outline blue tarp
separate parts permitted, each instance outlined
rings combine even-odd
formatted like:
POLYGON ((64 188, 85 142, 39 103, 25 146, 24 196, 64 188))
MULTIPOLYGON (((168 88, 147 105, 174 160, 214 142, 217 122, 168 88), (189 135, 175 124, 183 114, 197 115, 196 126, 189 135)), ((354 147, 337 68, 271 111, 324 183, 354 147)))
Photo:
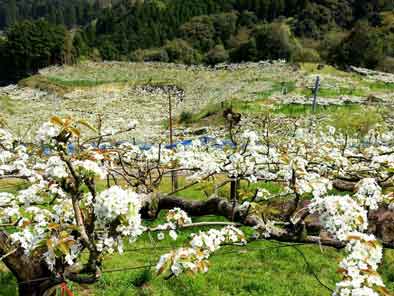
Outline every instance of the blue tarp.
MULTIPOLYGON (((203 145, 207 145, 212 144, 212 146, 219 149, 223 149, 227 147, 235 148, 237 146, 230 140, 224 140, 219 144, 217 143, 215 138, 207 136, 203 136, 198 139, 203 145)), ((175 149, 178 145, 185 146, 191 146, 194 140, 185 140, 172 144, 173 145, 168 144, 164 145, 165 149, 175 149)), ((100 144, 98 148, 101 150, 111 149, 112 148, 118 146, 122 144, 129 143, 126 141, 118 141, 114 146, 110 144, 106 143, 100 144)), ((144 151, 150 150, 154 146, 151 144, 144 143, 139 145, 139 148, 144 151)), ((67 149, 67 153, 71 154, 75 153, 75 146, 72 144, 68 144, 67 149)), ((46 155, 50 155, 51 151, 49 147, 43 147, 43 153, 46 155)), ((97 149, 97 143, 92 143, 91 146, 97 149)))

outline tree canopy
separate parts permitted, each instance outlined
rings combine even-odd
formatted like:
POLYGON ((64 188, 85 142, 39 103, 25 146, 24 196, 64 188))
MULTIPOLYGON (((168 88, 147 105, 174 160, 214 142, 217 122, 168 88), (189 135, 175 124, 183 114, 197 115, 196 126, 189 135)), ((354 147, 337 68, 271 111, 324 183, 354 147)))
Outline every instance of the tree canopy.
MULTIPOLYGON (((77 55, 97 57, 98 52, 103 60, 151 60, 167 62, 208 63, 249 61, 282 58, 292 61, 321 61, 343 66, 354 63, 355 65, 383 69, 391 71, 394 54, 394 47, 390 41, 394 40, 394 0, 366 1, 338 0, 221 0, 175 0, 135 1, 123 0, 113 1, 57 0, 53 1, 45 0, 36 1, 28 0, 3 0, 0 4, 0 28, 10 31, 14 25, 21 30, 29 30, 28 26, 18 26, 18 21, 44 19, 55 28, 61 25, 71 30, 71 43, 75 48, 77 55), (181 52, 188 55, 181 57, 181 52), (174 45, 181 46, 177 50, 174 45)), ((49 59, 49 63, 57 63, 59 59, 49 59)), ((18 61, 18 67, 27 61, 18 61)), ((36 66, 48 64, 41 61, 36 66)), ((45 56, 45 52, 39 55, 45 56)))
POLYGON ((0 63, 3 69, 0 75, 5 79, 19 79, 36 72, 41 68, 55 64, 71 63, 75 54, 73 46, 69 41, 71 37, 64 27, 55 25, 51 25, 45 21, 41 20, 36 22, 26 21, 18 23, 11 27, 6 33, 6 39, 0 44, 0 63))

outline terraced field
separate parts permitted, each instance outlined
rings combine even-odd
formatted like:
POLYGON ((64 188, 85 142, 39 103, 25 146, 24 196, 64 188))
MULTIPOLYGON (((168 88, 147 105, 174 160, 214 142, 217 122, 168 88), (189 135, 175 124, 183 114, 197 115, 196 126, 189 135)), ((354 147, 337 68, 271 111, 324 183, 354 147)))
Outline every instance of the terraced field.
MULTIPOLYGON (((278 61, 271 63, 265 62, 234 65, 225 65, 214 68, 181 66, 168 64, 110 63, 98 63, 86 62, 75 66, 53 67, 42 70, 40 74, 22 81, 17 85, 0 88, 1 103, 10 112, 3 112, 11 128, 21 134, 25 134, 28 129, 35 128, 53 114, 85 118, 94 123, 100 113, 104 120, 104 127, 121 127, 133 120, 139 121, 137 132, 132 135, 140 141, 147 142, 156 141, 167 134, 166 122, 169 114, 169 96, 171 97, 174 115, 179 118, 181 114, 200 114, 196 119, 203 119, 218 111, 220 107, 233 105, 236 110, 257 114, 271 108, 282 110, 284 104, 310 105, 312 101, 311 96, 316 77, 320 77, 320 89, 318 101, 320 105, 371 104, 378 104, 390 105, 394 100, 394 75, 383 76, 372 73, 343 72, 327 66, 322 68, 314 64, 308 64, 297 67, 278 61), (176 87, 179 93, 169 95, 166 86, 176 87)), ((199 125, 205 125, 203 120, 199 125)))
MULTIPOLYGON (((275 124, 285 129, 290 125, 286 119, 297 117, 308 120, 309 116, 317 116, 324 125, 326 120, 336 127, 359 128, 384 121, 389 125, 393 120, 391 113, 394 101, 394 75, 371 72, 361 69, 345 72, 327 66, 323 67, 313 64, 305 64, 298 67, 281 62, 267 62, 220 66, 216 68, 194 67, 164 64, 112 63, 97 63, 87 62, 80 65, 48 68, 16 85, 0 88, 0 115, 13 130, 28 137, 28 131, 36 128, 53 115, 79 117, 95 122, 100 114, 104 120, 104 129, 112 127, 119 128, 135 120, 139 122, 137 130, 127 135, 129 141, 131 137, 141 142, 167 141, 168 98, 173 102, 177 138, 190 137, 193 130, 204 128, 220 133, 223 128, 222 109, 232 106, 234 110, 241 113, 245 124, 253 124, 268 113, 278 117, 275 124), (321 80, 318 98, 318 111, 312 115, 312 91, 317 75, 321 80)), ((156 277, 152 268, 146 267, 155 264, 164 251, 175 247, 177 243, 167 239, 161 241, 146 235, 132 245, 128 245, 124 256, 115 255, 108 257, 103 266, 104 276, 98 283, 90 286, 69 284, 75 296, 100 295, 245 295, 306 296, 329 295, 340 277, 335 272, 344 252, 325 247, 304 245, 285 245, 278 242, 256 241, 241 249, 235 246, 227 246, 212 257, 212 267, 207 274, 191 276, 182 275, 169 281, 156 277)), ((16 281, 4 266, 0 264, 0 294, 5 296, 16 295, 16 281)), ((387 249, 380 271, 389 289, 394 290, 393 278, 394 252, 387 249)), ((181 193, 187 199, 201 200, 206 198, 205 192, 214 185, 198 183, 181 193)), ((0 192, 12 192, 27 186, 11 180, 1 180, 0 192)), ((169 192, 171 186, 166 178, 159 192, 169 192)), ((195 230, 187 230, 180 235, 179 241, 184 241, 195 230)), ((223 219, 212 216, 196 220, 197 222, 223 219)), ((185 185, 185 180, 180 176, 180 186, 185 185)), ((157 223, 165 221, 161 216, 157 223)))

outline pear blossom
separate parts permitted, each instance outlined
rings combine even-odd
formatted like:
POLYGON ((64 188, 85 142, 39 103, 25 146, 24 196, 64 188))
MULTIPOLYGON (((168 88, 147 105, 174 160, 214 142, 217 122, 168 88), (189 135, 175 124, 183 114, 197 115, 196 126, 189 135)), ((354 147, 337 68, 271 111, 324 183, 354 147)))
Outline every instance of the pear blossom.
POLYGON ((181 248, 161 256, 156 266, 156 270, 159 274, 165 272, 167 265, 169 268, 170 272, 176 276, 186 271, 190 271, 193 273, 202 272, 204 273, 208 271, 208 259, 212 253, 218 250, 223 243, 235 243, 246 244, 245 236, 242 231, 232 226, 227 226, 221 230, 211 229, 206 232, 201 232, 191 235, 190 247, 181 248))
POLYGON ((101 166, 96 162, 90 160, 86 160, 80 161, 82 160, 75 160, 77 161, 73 161, 73 164, 76 168, 78 170, 83 174, 84 174, 88 176, 97 176, 103 179, 105 178, 107 174, 105 168, 101 166))
POLYGON ((36 138, 37 141, 45 144, 49 144, 52 143, 53 138, 59 135, 61 131, 59 127, 49 122, 45 122, 40 128, 37 133, 36 138))
POLYGON ((104 226, 118 221, 118 225, 115 230, 120 234, 127 237, 131 240, 135 240, 143 232, 144 228, 141 223, 141 218, 139 212, 141 205, 139 195, 129 190, 125 190, 118 186, 114 186, 102 192, 97 196, 94 208, 95 213, 98 218, 96 222, 99 226, 104 226))
POLYGON ((318 214, 322 223, 329 232, 338 239, 343 241, 347 239, 348 234, 355 231, 360 232, 366 230, 368 225, 367 212, 364 208, 357 204, 357 202, 348 195, 344 196, 338 196, 316 197, 309 206, 310 212, 318 214))
POLYGON ((356 193, 354 196, 358 203, 363 206, 372 210, 378 209, 378 204, 383 201, 383 196, 381 187, 377 183, 375 179, 371 178, 365 178, 356 184, 356 193))
POLYGON ((45 173, 45 174, 51 177, 58 178, 64 178, 68 176, 68 174, 66 166, 59 156, 53 156, 48 159, 46 166, 45 173))

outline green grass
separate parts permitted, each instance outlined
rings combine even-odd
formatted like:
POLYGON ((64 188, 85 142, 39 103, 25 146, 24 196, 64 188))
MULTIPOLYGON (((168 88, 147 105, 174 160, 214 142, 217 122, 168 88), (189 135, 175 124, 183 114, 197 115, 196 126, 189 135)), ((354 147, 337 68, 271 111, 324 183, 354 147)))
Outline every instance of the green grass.
MULTIPOLYGON (((264 106, 265 99, 251 100, 240 100, 232 99, 234 100, 229 100, 222 103, 211 103, 205 106, 201 111, 194 113, 189 112, 181 114, 177 120, 180 124, 184 124, 188 125, 193 124, 207 125, 207 123, 214 125, 222 125, 226 122, 223 116, 223 111, 227 108, 231 108, 235 112, 245 114, 257 114, 262 112, 266 109, 264 106)), ((163 123, 166 128, 168 128, 168 123, 167 121, 163 123)))
MULTIPOLYGON (((114 272, 105 272, 102 278, 94 285, 81 287, 75 284, 69 284, 75 296, 91 295, 102 296, 137 295, 164 295, 168 296, 183 295, 210 295, 214 296, 225 295, 307 296, 322 296, 332 294, 318 283, 314 277, 315 273, 323 283, 332 288, 340 278, 336 273, 337 263, 341 260, 343 253, 330 248, 314 246, 300 246, 296 247, 307 257, 310 269, 306 264, 303 258, 294 247, 284 247, 280 243, 268 241, 252 242, 246 247, 224 247, 211 257, 211 266, 208 273, 191 276, 184 275, 168 280, 156 276, 153 270, 143 268, 133 270, 114 272)), ((156 263, 160 255, 166 253, 173 247, 180 246, 192 231, 185 231, 180 235, 179 242, 173 242, 167 238, 163 241, 152 243, 150 238, 146 235, 136 243, 127 247, 124 256, 116 255, 107 258, 104 263, 103 270, 109 270, 133 267, 139 267, 156 263)), ((8 273, 0 273, 0 295, 7 296, 16 295, 15 279, 8 273)), ((381 269, 386 282, 393 289, 393 284, 394 274, 391 267, 394 262, 393 251, 385 251, 385 262, 381 269)))
MULTIPOLYGON (((70 81, 64 80, 57 78, 53 77, 49 77, 47 78, 49 82, 58 84, 63 86, 70 87, 92 87, 104 84, 113 82, 114 81, 108 80, 109 81, 99 80, 74 80, 70 81)), ((123 81, 126 82, 128 81, 123 81)))
MULTIPOLYGON (((341 87, 336 89, 330 88, 323 88, 319 89, 318 94, 319 95, 317 96, 331 98, 329 97, 348 96, 365 96, 365 91, 359 88, 349 88, 341 87)), ((312 90, 308 88, 304 88, 301 92, 301 95, 307 96, 311 96, 312 94, 312 90)))
MULTIPOLYGON (((187 230, 180 232, 177 241, 172 241, 168 236, 162 241, 158 241, 155 235, 144 234, 138 241, 125 247, 126 253, 121 255, 106 256, 103 266, 104 273, 102 278, 96 283, 90 286, 71 283, 69 285, 75 296, 161 295, 165 296, 186 295, 210 295, 214 296, 229 295, 302 296, 331 295, 329 291, 317 282, 315 275, 326 285, 333 288, 340 279, 336 272, 343 253, 331 248, 308 245, 297 246, 298 250, 293 246, 285 246, 281 243, 273 241, 255 241, 244 247, 226 246, 215 253, 210 259, 211 265, 209 273, 190 276, 184 275, 168 280, 156 275, 153 268, 143 268, 148 265, 155 265, 161 255, 173 249, 186 244, 192 232, 210 229, 206 228, 187 230), (308 262, 300 255, 299 250, 303 253, 308 262)), ((16 282, 13 276, 4 267, 0 265, 0 296, 16 296, 16 282)), ((394 263, 394 252, 387 249, 381 270, 388 286, 394 289, 394 273, 391 267, 394 263)), ((212 182, 199 183, 179 195, 189 199, 205 199, 203 191, 210 193, 212 182)), ((263 187, 274 193, 280 191, 280 186, 273 183, 261 183, 253 186, 263 187)), ((223 217, 210 216, 199 218, 193 218, 194 222, 205 221, 224 221, 223 217)), ((165 179, 160 189, 163 192, 170 192, 170 179, 165 179)), ((165 213, 161 212, 158 220, 147 224, 156 225, 163 222, 165 213)), ((10 180, 0 186, 25 186, 10 180)), ((189 181, 180 176, 178 185, 183 186, 189 181)), ((227 197, 229 188, 224 187, 219 194, 227 197)), ((248 236, 252 234, 252 230, 246 227, 242 228, 248 236)), ((105 187, 104 182, 98 182, 99 191, 105 187)), ((247 187, 245 182, 240 184, 243 190, 247 187)))
MULTIPOLYGON (((290 117, 297 117, 306 115, 310 115, 313 113, 311 105, 287 104, 289 105, 279 105, 278 108, 274 109, 274 112, 278 114, 282 114, 286 115, 290 117)), ((334 114, 344 110, 353 111, 357 111, 361 108, 357 105, 348 104, 350 105, 336 106, 332 105, 326 106, 318 105, 316 110, 316 114, 334 114)))
MULTIPOLYGON (((299 246, 312 268, 308 268, 303 258, 293 246, 284 248, 278 242, 268 241, 252 242, 245 248, 227 246, 215 253, 211 259, 211 267, 208 273, 191 276, 184 275, 168 280, 156 276, 153 270, 141 268, 115 272, 105 272, 99 282, 90 286, 81 286, 70 283, 71 288, 76 296, 96 295, 101 296, 140 295, 214 295, 319 296, 332 295, 315 280, 314 273, 329 287, 334 288, 339 279, 336 272, 343 253, 330 248, 315 246, 299 246)), ((84 64, 73 67, 66 67, 58 73, 52 73, 42 76, 38 75, 21 82, 22 85, 53 91, 60 94, 66 93, 77 87, 84 87, 88 88, 110 83, 147 84, 159 85, 164 77, 174 77, 172 84, 186 83, 182 86, 193 101, 195 95, 207 103, 196 110, 187 108, 188 116, 182 123, 194 125, 222 125, 224 121, 222 114, 224 108, 231 106, 236 113, 259 115, 267 110, 266 104, 274 103, 268 99, 274 94, 281 93, 284 87, 289 92, 311 92, 306 89, 296 89, 293 73, 285 71, 286 77, 282 78, 283 73, 264 73, 254 69, 237 72, 228 72, 222 71, 213 73, 203 70, 195 72, 181 70, 168 66, 158 70, 152 66, 138 65, 105 66, 104 70, 99 66, 84 64), (223 91, 235 83, 239 85, 236 92, 223 91)), ((137 242, 126 247, 127 252, 122 256, 118 255, 108 256, 104 262, 103 271, 156 264, 161 255, 176 247, 187 243, 189 234, 200 229, 182 231, 176 243, 167 238, 161 242, 145 234, 137 242)), ((318 71, 315 64, 303 64, 301 69, 307 73, 318 73, 353 79, 358 85, 368 87, 372 90, 389 92, 394 89, 394 85, 379 83, 366 83, 358 76, 352 73, 347 73, 328 66, 318 71)), ((196 200, 203 200, 213 192, 213 181, 200 183, 177 195, 196 200)), ((4 267, 0 264, 0 296, 16 296, 16 280, 4 267)), ((349 105, 345 106, 318 106, 317 114, 344 116, 351 113, 363 114, 359 106, 349 105)), ((390 289, 394 290, 394 251, 387 249, 381 271, 386 283, 390 289)), ((278 105, 274 113, 294 117, 306 116, 312 113, 311 106, 293 105, 278 105)), ((339 90, 321 89, 318 96, 330 97, 341 95, 364 95, 363 90, 344 87, 339 90)), ((0 182, 0 192, 16 192, 28 185, 15 180, 8 180, 0 182)), ((257 184, 276 194, 281 187, 272 183, 257 184)), ((222 217, 211 216, 192 220, 197 221, 224 221, 222 217)), ((79 99, 76 106, 81 109, 90 108, 91 99, 83 102, 79 99)), ((160 188, 160 192, 170 192, 170 181, 166 178, 160 188)), ((229 196, 229 186, 225 186, 219 190, 219 196, 229 196)), ((179 177, 179 186, 187 184, 185 178, 179 177)), ((105 182, 98 182, 98 190, 105 189, 105 182)), ((163 221, 164 213, 161 214, 155 225, 163 221)), ((123 105, 113 102, 120 109, 128 109, 123 105)), ((139 104, 141 97, 132 97, 139 104)), ((251 229, 244 228, 245 232, 251 235, 251 229)), ((241 192, 245 187, 245 183, 241 183, 241 192)), ((20 114, 27 114, 23 109, 20 114)), ((45 106, 50 104, 44 101, 45 106)))
POLYGON ((391 93, 394 89, 394 83, 375 82, 369 82, 371 83, 368 83, 369 88, 374 91, 391 91, 391 93))
POLYGON ((1 180, 0 185, 0 192, 8 192, 14 194, 21 190, 25 189, 29 186, 28 182, 23 181, 16 179, 9 179, 5 180, 1 180))
POLYGON ((264 99, 271 97, 273 94, 277 93, 281 93, 285 92, 288 94, 292 92, 296 89, 296 85, 294 81, 284 81, 280 82, 274 82, 271 88, 265 91, 258 93, 257 94, 258 97, 264 99))
MULTIPOLYGON (((211 259, 211 268, 208 273, 194 276, 182 276, 169 280, 153 276, 151 280, 144 284, 144 288, 133 286, 136 280, 144 271, 133 271, 122 273, 104 274, 103 278, 94 288, 94 295, 140 295, 143 290, 149 295, 279 295, 331 295, 316 282, 301 256, 292 248, 275 248, 279 245, 274 242, 256 242, 245 248, 233 247, 226 247, 217 252, 211 259), (292 264, 288 264, 291 259, 292 264)), ((335 262, 340 254, 330 249, 324 249, 325 256, 320 255, 320 251, 317 247, 303 246, 299 248, 304 252, 313 268, 328 285, 333 287, 338 279, 335 272, 336 266, 331 262, 335 262)), ((156 258, 164 252, 153 248, 148 251, 140 252, 133 261, 130 257, 126 260, 130 266, 140 265, 152 258, 156 258)), ((114 256, 105 263, 105 268, 115 268, 126 265, 125 258, 114 256)), ((170 242, 164 241, 158 245, 166 245, 170 242)))
POLYGON ((357 74, 346 72, 329 65, 325 65, 322 69, 318 70, 317 67, 318 65, 314 63, 305 63, 301 64, 301 70, 302 70, 308 73, 334 75, 340 77, 355 77, 358 75, 357 74))
POLYGON ((1 268, 1 265, 0 267, 0 295, 3 296, 8 296, 17 295, 16 292, 16 280, 14 276, 10 273, 8 272, 4 272, 5 268, 1 268))
MULTIPOLYGON (((150 240, 146 235, 135 244, 127 247, 127 251, 124 256, 116 255, 106 258, 103 268, 104 275, 97 284, 87 287, 81 287, 75 284, 70 285, 75 295, 117 296, 122 295, 243 295, 294 295, 304 296, 311 295, 331 295, 314 279, 312 269, 329 287, 334 287, 338 278, 335 272, 337 267, 335 263, 342 255, 333 249, 324 248, 324 255, 318 247, 308 246, 298 247, 308 259, 312 270, 307 267, 303 259, 293 247, 284 248, 277 242, 255 242, 244 248, 236 247, 224 247, 211 257, 211 267, 208 273, 191 276, 184 275, 168 280, 156 276, 153 270, 140 269, 115 272, 104 272, 115 269, 131 267, 138 267, 156 263, 160 255, 181 244, 192 231, 184 231, 176 243, 168 239, 152 244, 150 240), (169 249, 161 249, 169 246, 169 249)), ((0 295, 9 296, 15 295, 15 280, 7 273, 2 273, 0 279, 0 295)))

